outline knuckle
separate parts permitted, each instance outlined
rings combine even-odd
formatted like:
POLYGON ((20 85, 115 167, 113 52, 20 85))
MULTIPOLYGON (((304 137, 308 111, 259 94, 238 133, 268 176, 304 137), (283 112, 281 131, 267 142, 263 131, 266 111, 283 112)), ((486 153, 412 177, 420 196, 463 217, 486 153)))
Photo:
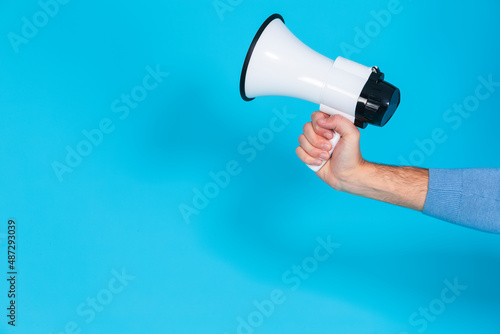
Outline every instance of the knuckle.
POLYGON ((310 156, 306 159, 307 161, 306 163, 310 165, 314 164, 316 161, 316 159, 314 157, 310 156))
POLYGON ((343 118, 344 117, 338 114, 335 114, 331 119, 334 121, 338 122, 342 120, 343 118))
POLYGON ((316 149, 314 153, 314 157, 319 159, 321 154, 323 153, 323 151, 318 149, 316 149))
POLYGON ((321 139, 318 135, 315 135, 311 138, 310 142, 313 147, 318 148, 322 146, 321 143, 321 139))
POLYGON ((301 148, 299 145, 295 150, 296 154, 300 157, 302 152, 301 153, 301 148))
POLYGON ((303 143, 305 138, 305 135, 303 134, 301 134, 298 138, 299 143, 303 143))
POLYGON ((304 134, 306 131, 308 131, 308 130, 311 125, 311 123, 309 122, 305 124, 304 123, 303 130, 304 134))
POLYGON ((317 119, 320 115, 321 114, 320 111, 314 111, 311 115, 311 120, 313 121, 317 119))

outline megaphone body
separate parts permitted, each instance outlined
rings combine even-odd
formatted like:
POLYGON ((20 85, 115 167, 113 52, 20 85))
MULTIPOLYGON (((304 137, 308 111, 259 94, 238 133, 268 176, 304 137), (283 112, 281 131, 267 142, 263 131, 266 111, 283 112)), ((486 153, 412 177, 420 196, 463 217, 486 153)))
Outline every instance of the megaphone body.
MULTIPOLYGON (((341 57, 332 60, 316 52, 305 45, 288 30, 281 15, 275 13, 263 23, 253 40, 246 57, 241 75, 240 86, 240 94, 245 101, 250 101, 259 96, 285 96, 303 99, 320 105, 320 110, 331 115, 340 114, 362 129, 369 124, 384 126, 392 116, 399 104, 400 98, 399 89, 384 81, 384 74, 376 67, 368 67, 341 57)), ((334 137, 331 141, 332 145, 331 154, 341 136, 335 132, 334 137)), ((307 165, 315 172, 319 171, 325 162, 320 166, 307 165)))

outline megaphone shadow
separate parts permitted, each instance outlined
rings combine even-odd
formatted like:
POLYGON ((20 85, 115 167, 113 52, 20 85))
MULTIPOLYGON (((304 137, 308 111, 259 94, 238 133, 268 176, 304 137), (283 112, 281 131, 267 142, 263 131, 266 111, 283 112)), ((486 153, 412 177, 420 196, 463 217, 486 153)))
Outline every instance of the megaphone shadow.
MULTIPOLYGON (((496 303, 500 297, 500 287, 491 273, 500 263, 499 257, 482 252, 470 253, 458 250, 458 244, 443 234, 441 241, 436 238, 434 244, 427 242, 424 251, 420 242, 415 239, 415 247, 401 248, 401 242, 384 236, 384 232, 380 230, 380 235, 367 235, 358 219, 337 223, 331 216, 323 218, 323 225, 308 219, 305 211, 313 208, 314 204, 300 204, 306 197, 304 193, 311 181, 309 177, 291 179, 290 174, 302 175, 304 166, 291 162, 296 159, 292 152, 280 152, 276 150, 271 153, 291 171, 283 177, 278 176, 281 172, 273 173, 272 180, 256 178, 264 164, 255 166, 256 171, 247 170, 247 174, 238 181, 239 192, 233 192, 231 198, 226 198, 223 210, 217 211, 216 219, 212 216, 196 227, 200 242, 206 250, 247 276, 266 285, 284 289, 291 289, 293 285, 286 275, 293 265, 302 265, 307 257, 312 257, 320 236, 326 243, 329 236, 340 245, 327 260, 318 264, 317 269, 303 272, 311 278, 301 279, 300 291, 346 302, 401 323, 407 323, 410 313, 418 310, 422 295, 440 299, 439 292, 450 283, 475 287, 467 292, 467 302, 480 305, 496 303), (359 243, 359 239, 378 239, 384 248, 368 248, 359 243), (408 308, 408 300, 415 300, 415 309, 403 308, 402 303, 408 308), (449 241, 450 249, 443 249, 442 244, 449 241)), ((353 210, 346 201, 336 206, 340 210, 353 210)), ((413 239, 411 230, 404 238, 413 239)), ((338 198, 349 195, 337 193, 338 198)))
MULTIPOLYGON (((474 287, 474 293, 468 295, 469 301, 479 304, 493 303, 500 299, 500 287, 490 272, 500 264, 500 259, 490 254, 459 252, 452 248, 442 251, 441 242, 427 245, 424 253, 421 247, 400 249, 400 244, 381 234, 374 237, 383 239, 385 248, 365 248, 357 241, 360 237, 369 238, 360 226, 360 219, 344 219, 339 225, 331 216, 315 217, 315 223, 308 216, 308 211, 313 210, 315 205, 316 190, 322 191, 338 200, 337 208, 351 212, 356 209, 355 199, 345 194, 337 193, 319 183, 312 184, 316 177, 298 159, 293 151, 271 145, 266 148, 265 155, 245 167, 243 171, 227 188, 224 193, 210 203, 210 208, 200 214, 192 228, 202 247, 246 276, 266 285, 287 288, 291 287, 282 277, 294 264, 298 264, 311 255, 316 246, 316 238, 331 235, 332 241, 340 243, 340 247, 310 275, 314 280, 314 285, 302 280, 300 291, 347 302, 388 317, 397 317, 396 321, 406 320, 409 314, 398 304, 401 299, 410 299, 422 294, 429 295, 429 291, 439 291, 446 279, 453 281, 457 272, 469 271, 473 273, 460 282, 474 287), (268 166, 276 166, 271 171, 268 166)), ((215 111, 230 108, 201 95, 193 96, 192 89, 186 90, 175 99, 178 109, 188 96, 199 101, 197 108, 182 112, 159 112, 150 124, 152 136, 140 145, 155 146, 162 154, 146 157, 153 163, 157 163, 161 168, 151 176, 188 181, 194 173, 206 175, 229 160, 241 158, 236 151, 235 143, 241 142, 248 130, 241 123, 229 128, 214 118, 215 111), (166 177, 165 168, 170 169, 166 177)), ((411 240, 412 231, 406 237, 411 240)))
POLYGON ((225 105, 220 101, 216 101, 211 97, 204 94, 202 87, 191 84, 184 85, 181 81, 179 85, 184 87, 174 96, 168 96, 168 108, 156 108, 148 111, 148 120, 136 125, 132 134, 134 138, 133 145, 127 146, 127 155, 122 158, 134 161, 140 160, 142 164, 121 162, 121 168, 127 169, 138 178, 147 178, 153 180, 193 180, 193 175, 200 176, 207 176, 210 171, 221 167, 229 160, 238 156, 237 149, 237 144, 243 140, 248 129, 241 123, 229 126, 224 118, 235 107, 230 104, 225 105), (148 173, 144 173, 144 166, 147 166, 148 173))

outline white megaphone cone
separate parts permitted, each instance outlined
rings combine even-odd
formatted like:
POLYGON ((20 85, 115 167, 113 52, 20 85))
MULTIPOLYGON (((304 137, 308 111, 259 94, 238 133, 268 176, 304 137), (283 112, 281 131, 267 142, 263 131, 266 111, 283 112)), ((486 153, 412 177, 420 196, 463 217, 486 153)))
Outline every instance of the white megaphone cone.
MULTIPOLYGON (((320 105, 320 110, 331 115, 339 114, 345 117, 359 127, 365 128, 367 123, 382 126, 391 118, 399 104, 400 96, 399 89, 384 81, 384 75, 375 67, 367 67, 344 58, 339 57, 334 61, 316 52, 305 45, 288 30, 281 15, 275 14, 267 19, 257 32, 248 51, 241 74, 240 91, 242 97, 246 102, 260 96, 285 96, 303 99, 320 105)), ((340 137, 336 132, 331 142, 332 146, 331 154, 340 137)), ((319 171, 325 162, 320 166, 308 166, 316 172, 319 171)))

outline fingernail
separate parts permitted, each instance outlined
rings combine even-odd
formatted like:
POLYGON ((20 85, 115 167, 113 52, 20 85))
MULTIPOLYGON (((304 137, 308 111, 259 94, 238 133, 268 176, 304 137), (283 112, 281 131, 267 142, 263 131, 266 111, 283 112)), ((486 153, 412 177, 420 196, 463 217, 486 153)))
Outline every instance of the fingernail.
POLYGON ((324 161, 318 160, 316 159, 313 164, 313 165, 320 166, 323 162, 324 161))
POLYGON ((330 145, 326 143, 325 142, 322 146, 323 149, 327 151, 331 150, 330 149, 330 145))
POLYGON ((329 132, 325 132, 325 137, 328 139, 332 139, 333 137, 333 133, 329 132))
POLYGON ((318 124, 325 124, 326 123, 326 119, 322 118, 318 120, 318 124))
POLYGON ((320 155, 320 158, 324 160, 328 160, 330 156, 329 155, 328 153, 324 152, 323 151, 320 155))

